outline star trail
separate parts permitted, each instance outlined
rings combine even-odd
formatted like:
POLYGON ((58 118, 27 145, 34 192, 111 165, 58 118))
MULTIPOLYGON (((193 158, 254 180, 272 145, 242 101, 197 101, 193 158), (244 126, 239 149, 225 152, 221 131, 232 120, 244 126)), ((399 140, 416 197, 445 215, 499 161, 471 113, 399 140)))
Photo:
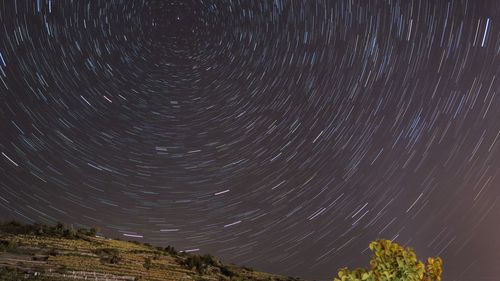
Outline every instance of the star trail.
POLYGON ((103 235, 171 246, 188 252, 211 253, 225 260, 272 272, 317 280, 331 280, 340 266, 362 267, 369 258, 368 241, 383 237, 414 248, 419 256, 443 256, 445 280, 495 280, 500 273, 500 205, 500 77, 500 5, 494 0, 337 0, 214 1, 106 0, 0 0, 0 219, 100 227, 103 235))

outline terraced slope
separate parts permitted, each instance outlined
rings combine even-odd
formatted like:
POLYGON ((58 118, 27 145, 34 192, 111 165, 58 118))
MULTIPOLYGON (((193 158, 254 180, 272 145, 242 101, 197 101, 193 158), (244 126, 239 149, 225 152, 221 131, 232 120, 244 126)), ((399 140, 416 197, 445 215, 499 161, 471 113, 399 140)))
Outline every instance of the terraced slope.
POLYGON ((287 281, 301 279, 287 277, 255 271, 249 268, 223 264, 219 259, 209 255, 201 256, 175 252, 174 248, 159 248, 148 245, 100 237, 81 235, 69 238, 55 235, 15 234, 4 233, 0 232, 0 280, 92 280, 98 281, 149 280, 153 281, 168 280, 224 280, 287 281))

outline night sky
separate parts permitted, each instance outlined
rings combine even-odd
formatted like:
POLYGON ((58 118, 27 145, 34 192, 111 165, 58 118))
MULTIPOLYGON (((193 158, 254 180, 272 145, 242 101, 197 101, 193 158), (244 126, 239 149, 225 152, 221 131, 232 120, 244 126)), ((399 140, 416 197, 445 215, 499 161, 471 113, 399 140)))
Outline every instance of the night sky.
POLYGON ((226 261, 251 266, 260 270, 319 280, 331 280, 341 266, 367 266, 369 241, 383 237, 414 248, 421 259, 438 254, 444 258, 444 280, 498 280, 500 269, 500 79, 500 8, 497 0, 452 1, 438 0, 216 1, 90 0, 0 0, 0 218, 100 227, 104 235, 137 240, 199 253, 212 253, 226 261))

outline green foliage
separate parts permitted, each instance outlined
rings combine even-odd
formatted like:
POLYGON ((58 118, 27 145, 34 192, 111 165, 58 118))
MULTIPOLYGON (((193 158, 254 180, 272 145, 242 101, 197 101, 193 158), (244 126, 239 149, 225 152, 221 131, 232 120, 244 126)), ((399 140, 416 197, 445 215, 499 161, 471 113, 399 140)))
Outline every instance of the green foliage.
POLYGON ((93 237, 95 237, 99 229, 95 227, 93 227, 89 229, 82 228, 78 229, 77 233, 83 235, 93 237))
POLYGON ((410 248, 404 248, 388 240, 379 240, 372 242, 369 246, 370 250, 374 253, 370 262, 371 270, 360 268, 351 271, 346 268, 341 269, 338 273, 338 278, 334 278, 334 281, 441 281, 442 266, 442 262, 441 258, 429 258, 426 264, 418 260, 414 251, 410 248))
POLYGON ((206 255, 201 256, 201 259, 204 264, 212 266, 219 266, 221 264, 219 260, 218 260, 213 256, 209 254, 204 254, 206 255))
POLYGON ((50 226, 42 223, 36 223, 31 225, 27 225, 20 223, 16 221, 9 221, 7 222, 0 222, 0 233, 5 233, 17 235, 31 235, 42 236, 61 237, 69 239, 83 239, 87 236, 95 236, 98 230, 97 228, 85 229, 80 229, 76 231, 72 228, 66 227, 63 223, 59 222, 54 226, 50 226))
POLYGON ((24 225, 18 222, 14 221, 8 221, 10 222, 5 222, 0 224, 0 232, 12 234, 37 234, 35 233, 38 229, 38 225, 24 225))
POLYGON ((226 266, 221 266, 220 269, 222 274, 226 276, 231 277, 235 276, 236 274, 232 271, 226 266))
POLYGON ((433 259, 435 258, 428 258, 428 259, 425 266, 426 269, 424 273, 424 281, 441 281, 442 267, 442 259, 438 257, 439 258, 433 259))
POLYGON ((198 273, 203 274, 205 266, 204 265, 200 256, 198 255, 193 255, 186 258, 186 259, 183 264, 186 267, 189 269, 195 268, 195 269, 198 273))
POLYGON ((218 259, 211 255, 206 254, 204 255, 190 255, 181 263, 188 269, 194 269, 200 274, 204 274, 207 268, 211 267, 215 267, 220 269, 221 273, 227 276, 231 276, 234 274, 230 270, 221 263, 218 259))
POLYGON ((87 235, 90 236, 95 236, 97 233, 98 231, 99 233, 100 229, 96 227, 92 227, 87 231, 87 235))
POLYGON ((250 272, 253 272, 255 270, 253 268, 246 266, 242 266, 242 268, 250 272))
POLYGON ((70 239, 74 239, 78 238, 78 236, 77 232, 73 229, 64 229, 63 232, 63 237, 66 238, 70 239))
POLYGON ((14 241, 8 240, 0 240, 0 252, 13 252, 17 249, 18 245, 14 241))
POLYGON ((164 248, 164 251, 172 255, 177 255, 178 253, 176 249, 172 246, 168 245, 168 246, 164 248))
POLYGON ((93 253, 98 255, 100 258, 101 263, 118 264, 121 260, 121 258, 117 249, 111 248, 101 248, 93 250, 93 253))

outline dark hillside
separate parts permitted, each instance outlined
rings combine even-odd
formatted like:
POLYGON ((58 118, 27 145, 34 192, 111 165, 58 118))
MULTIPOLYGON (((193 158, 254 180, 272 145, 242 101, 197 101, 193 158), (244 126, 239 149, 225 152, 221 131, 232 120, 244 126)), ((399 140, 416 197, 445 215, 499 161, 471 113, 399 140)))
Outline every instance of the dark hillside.
POLYGON ((60 224, 49 226, 41 224, 25 225, 15 222, 0 223, 0 280, 94 280, 102 281, 147 280, 215 280, 291 281, 300 279, 259 272, 247 267, 242 267, 230 264, 225 264, 215 257, 210 255, 196 255, 185 253, 178 253, 172 246, 162 247, 154 247, 150 245, 101 237, 96 237, 97 229, 69 229, 60 224))

